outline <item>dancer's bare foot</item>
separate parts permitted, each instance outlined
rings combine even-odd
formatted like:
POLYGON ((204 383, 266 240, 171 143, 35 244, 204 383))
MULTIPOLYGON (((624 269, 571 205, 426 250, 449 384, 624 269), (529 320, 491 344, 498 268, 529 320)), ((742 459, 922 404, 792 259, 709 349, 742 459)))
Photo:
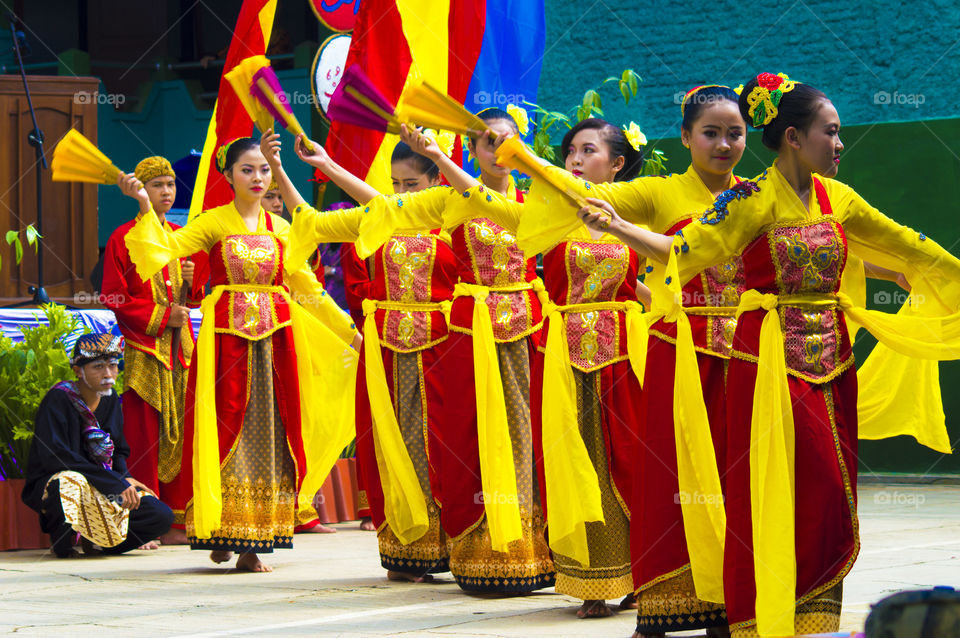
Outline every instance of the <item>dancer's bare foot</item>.
POLYGON ((185 532, 185 530, 172 528, 167 532, 159 537, 159 539, 162 545, 186 545, 190 543, 185 532))
POLYGON ((337 531, 336 529, 328 526, 326 526, 321 523, 316 523, 318 524, 308 529, 302 530, 301 534, 302 533, 319 533, 323 534, 336 533, 337 531))
POLYGON ((417 576, 413 574, 402 572, 388 570, 387 574, 388 580, 395 581, 403 581, 415 583, 431 583, 434 581, 433 576, 429 574, 425 574, 422 576, 417 576))
POLYGON ((155 550, 159 549, 160 545, 157 541, 150 541, 137 548, 140 550, 155 550))
POLYGON ((619 609, 626 610, 637 609, 638 605, 636 596, 632 593, 629 593, 619 604, 619 609))
POLYGON ((219 550, 213 550, 210 554, 210 559, 215 563, 219 564, 230 560, 233 555, 233 551, 219 550))
POLYGON ((245 552, 239 554, 236 565, 236 569, 259 573, 273 572, 272 567, 259 560, 258 554, 245 552))
POLYGON ((376 531, 376 528, 372 521, 372 517, 362 517, 359 528, 364 531, 376 531))
POLYGON ((580 608, 577 612, 577 616, 582 619, 587 618, 594 618, 607 617, 613 614, 607 605, 605 600, 585 600, 580 608))

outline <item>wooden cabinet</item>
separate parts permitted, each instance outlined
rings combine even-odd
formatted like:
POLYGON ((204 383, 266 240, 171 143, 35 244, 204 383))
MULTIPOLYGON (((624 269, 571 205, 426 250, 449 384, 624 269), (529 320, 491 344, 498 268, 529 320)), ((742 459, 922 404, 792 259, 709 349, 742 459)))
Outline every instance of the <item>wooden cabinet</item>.
MULTIPOLYGON (((33 127, 21 77, 17 75, 0 75, 0 231, 22 230, 26 225, 37 222, 36 176, 40 170, 43 196, 42 249, 45 287, 51 298, 71 299, 76 293, 93 290, 88 277, 98 259, 97 212, 97 186, 90 184, 52 182, 50 168, 44 170, 37 164, 34 147, 29 144, 27 136, 33 127)), ((96 94, 100 81, 94 77, 27 76, 39 125, 45 136, 44 148, 48 164, 52 161, 53 149, 64 134, 72 127, 97 143, 97 115, 96 94)), ((22 264, 15 265, 13 248, 0 240, 0 298, 29 298, 28 288, 37 283, 37 258, 26 244, 22 264)))

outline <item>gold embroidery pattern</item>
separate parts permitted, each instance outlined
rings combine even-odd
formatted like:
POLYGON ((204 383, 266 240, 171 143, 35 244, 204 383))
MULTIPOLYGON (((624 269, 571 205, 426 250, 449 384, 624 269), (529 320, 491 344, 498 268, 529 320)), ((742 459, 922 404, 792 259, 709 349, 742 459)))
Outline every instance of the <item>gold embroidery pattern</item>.
POLYGON ((599 352, 597 324, 599 317, 599 312, 593 311, 591 312, 579 313, 581 324, 586 332, 580 337, 580 348, 581 358, 585 360, 592 367, 595 363, 594 359, 599 352))
POLYGON ((821 373, 825 370, 821 361, 821 357, 823 353, 822 318, 823 314, 815 312, 803 312, 802 315, 805 322, 804 351, 804 361, 814 369, 817 373, 821 373))
POLYGON ((473 232, 475 237, 480 243, 493 248, 490 258, 497 273, 493 281, 493 285, 506 285, 512 282, 510 267, 511 258, 510 249, 515 247, 515 238, 511 232, 502 229, 498 231, 486 219, 470 222, 470 228, 473 232))
MULTIPOLYGON (((581 244, 574 244, 572 247, 575 265, 583 272, 588 275, 582 286, 582 299, 592 301, 596 300, 603 290, 603 281, 613 279, 619 280, 626 269, 625 257, 627 252, 622 249, 617 257, 609 257, 601 260, 598 265, 596 258, 590 248, 581 244)), ((608 300, 609 295, 604 295, 603 300, 608 300)))
MULTIPOLYGON (((726 307, 736 307, 739 303, 740 296, 745 289, 745 284, 741 258, 736 256, 718 265, 704 270, 702 280, 706 294, 705 304, 709 306, 726 307)), ((737 322, 734 316, 708 316, 707 323, 709 346, 718 353, 726 356, 730 355, 737 322)))
POLYGON ((638 605, 637 632, 652 634, 725 626, 727 622, 726 613, 723 605, 703 601, 696 597, 692 573, 687 565, 668 578, 638 593, 637 599, 638 605))
MULTIPOLYGON (((280 263, 279 247, 275 238, 268 234, 254 234, 228 237, 223 240, 222 256, 230 284, 271 285, 277 276, 280 263)), ((274 294, 267 292, 230 292, 225 296, 228 304, 230 326, 224 330, 218 327, 217 332, 226 332, 250 339, 263 338, 278 328, 275 304, 277 300, 274 294)))
POLYGON ((801 271, 801 290, 819 290, 825 281, 822 273, 836 263, 839 259, 839 249, 836 238, 832 237, 828 244, 819 246, 811 250, 809 244, 801 238, 801 234, 797 233, 786 237, 781 237, 777 239, 778 244, 786 245, 787 251, 787 256, 801 271))
POLYGON ((415 282, 424 275, 417 273, 431 262, 431 254, 429 250, 421 252, 408 252, 406 243, 393 237, 387 250, 387 254, 396 267, 395 279, 391 276, 391 284, 396 283, 400 290, 399 301, 412 301, 416 300, 415 282))

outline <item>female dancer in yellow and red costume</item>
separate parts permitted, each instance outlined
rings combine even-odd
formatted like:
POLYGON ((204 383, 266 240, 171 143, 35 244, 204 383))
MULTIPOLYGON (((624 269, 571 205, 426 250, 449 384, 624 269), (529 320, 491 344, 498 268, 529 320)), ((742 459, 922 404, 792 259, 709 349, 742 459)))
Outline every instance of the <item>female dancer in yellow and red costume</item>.
MULTIPOLYGON (((856 506, 857 431, 857 380, 846 321, 864 326, 891 348, 917 358, 956 358, 959 351, 955 329, 960 301, 960 261, 922 234, 896 223, 869 205, 849 187, 835 180, 841 148, 837 110, 822 92, 783 76, 764 73, 748 81, 738 101, 743 117, 762 130, 764 144, 778 153, 777 161, 760 176, 727 189, 702 216, 671 239, 623 222, 608 203, 593 199, 610 217, 583 209, 580 216, 593 227, 604 227, 667 268, 653 277, 654 303, 670 304, 681 283, 705 268, 741 254, 747 291, 741 296, 727 380, 726 519, 722 592, 733 635, 787 635, 834 631, 838 628, 843 580, 860 550, 856 506), (889 315, 857 306, 841 288, 841 278, 852 254, 907 277, 924 312, 919 316, 889 315)), ((707 573, 697 585, 714 592, 716 575, 707 573)), ((681 479, 681 489, 697 489, 698 482, 681 479)), ((683 383, 697 384, 688 374, 683 383)))
MULTIPOLYGON (((538 483, 545 508, 556 570, 556 591, 585 600, 578 613, 581 618, 609 616, 606 599, 625 597, 624 606, 632 605, 629 536, 630 513, 627 504, 633 460, 634 423, 639 417, 640 387, 628 357, 628 331, 638 329, 642 308, 637 300, 639 257, 618 239, 578 226, 543 251, 545 285, 551 296, 543 314, 550 319, 531 362, 531 415, 538 483)), ((587 119, 574 126, 562 140, 562 152, 568 171, 588 184, 635 178, 643 162, 638 145, 632 148, 624 131, 600 119, 587 119)), ((523 207, 492 196, 474 204, 476 214, 483 214, 515 235, 524 226, 523 207)))
MULTIPOLYGON (((123 240, 141 217, 139 213, 136 218, 120 226, 110 237, 105 252, 102 290, 104 305, 113 310, 124 336, 125 351, 124 434, 132 452, 128 462, 132 472, 174 511, 176 529, 164 536, 164 543, 183 543, 184 507, 190 496, 189 486, 175 479, 180 474, 183 439, 183 413, 187 375, 194 349, 194 335, 188 312, 190 307, 197 307, 203 298, 206 279, 205 254, 198 254, 187 260, 173 260, 148 280, 140 279, 123 240)), ((176 195, 176 176, 169 161, 159 155, 141 160, 133 173, 147 191, 151 204, 166 232, 173 232, 181 227, 166 220, 165 216, 172 206, 176 195)))
MULTIPOLYGON (((365 315, 363 359, 368 364, 379 358, 380 365, 360 365, 357 382, 357 456, 373 521, 377 528, 381 562, 391 580, 428 581, 431 574, 448 571, 447 540, 440 523, 440 502, 436 472, 437 443, 434 438, 443 406, 443 380, 439 365, 448 335, 443 309, 452 295, 456 279, 455 261, 446 233, 399 230, 391 234, 369 259, 374 271, 361 306, 365 315), (390 442, 379 437, 390 428, 395 427, 413 470, 427 520, 426 527, 414 530, 396 529, 391 468, 386 456, 390 442)), ((264 137, 265 151, 287 199, 296 206, 296 241, 289 258, 298 259, 321 241, 360 241, 361 226, 350 222, 369 216, 369 207, 385 207, 385 197, 378 197, 361 208, 318 213, 306 204, 286 175, 280 161, 278 135, 264 137)), ((401 142, 393 150, 391 165, 395 177, 409 177, 393 181, 398 192, 418 192, 433 186, 430 196, 451 197, 450 189, 440 187, 437 167, 401 142)), ((301 143, 297 146, 300 154, 337 182, 345 173, 318 145, 316 155, 305 157, 301 143)), ((359 180, 351 176, 348 187, 359 180)), ((365 275, 367 263, 360 261, 365 275)))
POLYGON ((253 571, 271 571, 257 555, 290 546, 297 515, 305 522, 316 517, 309 504, 336 458, 352 436, 352 391, 357 357, 349 345, 357 336, 350 318, 333 303, 305 265, 289 272, 282 267, 290 227, 281 218, 263 211, 260 200, 270 180, 270 170, 254 139, 243 137, 218 150, 218 166, 232 186, 236 197, 231 203, 203 213, 175 233, 163 233, 136 179, 128 176, 122 185, 124 192, 138 199, 144 216, 126 237, 126 244, 141 276, 149 277, 172 259, 202 250, 209 254, 212 294, 204 300, 204 316, 187 393, 185 441, 181 479, 193 485, 193 498, 186 508, 186 530, 193 549, 211 549, 214 562, 228 561, 232 551, 239 553, 237 567, 253 571))
MULTIPOLYGON (((632 515, 631 540, 633 583, 636 589, 638 611, 637 634, 657 635, 666 632, 701 628, 722 631, 726 624, 722 603, 698 599, 694 588, 684 527, 683 498, 679 488, 674 405, 677 323, 660 320, 650 326, 642 398, 634 424, 637 444, 632 469, 633 484, 627 495, 632 515)), ((681 139, 691 153, 691 164, 684 173, 605 184, 590 185, 558 169, 550 169, 575 191, 611 202, 625 220, 671 235, 687 225, 713 202, 714 197, 739 181, 732 173, 745 148, 746 126, 738 109, 737 96, 729 87, 705 86, 690 90, 682 102, 681 139)), ((717 476, 717 462, 722 463, 725 446, 725 374, 736 305, 743 288, 743 272, 738 258, 733 256, 725 263, 705 269, 685 285, 681 294, 688 312, 697 365, 703 385, 713 450, 701 461, 702 470, 717 476)), ((557 207, 563 205, 558 195, 529 199, 527 215, 535 219, 558 218, 557 207)), ((648 275, 654 268, 648 264, 644 269, 648 275)), ((714 566, 720 572, 719 560, 714 566)))
MULTIPOLYGON (((511 233, 489 219, 473 214, 475 205, 492 200, 520 200, 507 168, 497 165, 492 141, 486 137, 468 145, 481 170, 482 184, 462 173, 466 180, 452 184, 454 188, 435 189, 383 198, 370 186, 355 183, 349 193, 380 216, 386 205, 392 228, 441 228, 450 234, 459 281, 454 290, 449 319, 449 335, 440 367, 446 395, 457 399, 444 402, 442 422, 437 429, 441 510, 442 527, 450 538, 450 569, 459 585, 467 591, 521 593, 551 586, 555 576, 544 534, 544 521, 534 465, 534 446, 529 417, 530 361, 542 320, 539 295, 544 288, 536 276, 534 260, 525 260, 511 233)), ((496 108, 479 114, 496 134, 516 133, 517 125, 510 115, 496 108)), ((440 152, 431 156, 448 178, 453 174, 452 161, 440 152)), ((408 130, 406 140, 417 143, 408 130)))

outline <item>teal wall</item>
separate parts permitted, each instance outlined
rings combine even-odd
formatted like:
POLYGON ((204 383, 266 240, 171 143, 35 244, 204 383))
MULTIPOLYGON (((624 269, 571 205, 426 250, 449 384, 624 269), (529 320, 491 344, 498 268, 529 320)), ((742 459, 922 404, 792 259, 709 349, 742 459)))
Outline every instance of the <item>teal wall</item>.
POLYGON ((643 79, 637 101, 626 108, 612 85, 605 101, 605 114, 614 122, 636 121, 651 138, 679 135, 679 98, 687 89, 701 84, 716 83, 736 86, 762 71, 780 72, 823 89, 833 99, 845 124, 916 120, 960 116, 960 90, 954 80, 960 73, 956 35, 960 27, 960 13, 955 2, 941 0, 919 3, 901 3, 894 0, 875 0, 868 3, 809 0, 805 2, 779 2, 775 0, 690 2, 611 0, 595 3, 546 0, 546 48, 538 100, 550 108, 568 108, 588 89, 596 86, 606 77, 632 67, 643 79))

